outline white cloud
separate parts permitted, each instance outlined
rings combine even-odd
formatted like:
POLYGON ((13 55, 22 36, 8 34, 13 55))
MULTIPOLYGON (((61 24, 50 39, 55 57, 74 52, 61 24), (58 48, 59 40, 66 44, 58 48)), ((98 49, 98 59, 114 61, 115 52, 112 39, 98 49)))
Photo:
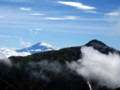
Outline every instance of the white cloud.
POLYGON ((44 19, 51 20, 76 20, 78 18, 75 16, 66 16, 64 17, 47 17, 44 19))
POLYGON ((115 16, 120 16, 120 12, 109 12, 111 13, 107 13, 104 15, 115 16))
POLYGON ((21 7, 18 9, 25 11, 31 11, 32 9, 31 8, 21 7))
POLYGON ((62 1, 58 1, 58 3, 70 6, 74 7, 78 9, 87 10, 92 10, 97 8, 94 7, 85 5, 79 2, 72 2, 62 1))
POLYGON ((112 12, 108 13, 105 14, 106 20, 106 21, 110 23, 111 28, 110 31, 112 35, 119 35, 120 33, 120 9, 116 10, 112 12))
POLYGON ((68 67, 69 67, 73 70, 74 70, 79 74, 86 78, 86 79, 92 81, 90 80, 94 80, 98 82, 98 84, 102 84, 101 85, 113 88, 117 88, 120 87, 120 76, 119 78, 120 74, 120 55, 119 55, 115 53, 110 53, 107 55, 103 54, 98 51, 94 49, 92 48, 94 47, 82 47, 81 51, 82 53, 82 58, 75 62, 69 63, 67 63, 68 67))
POLYGON ((0 59, 6 59, 7 57, 3 54, 0 52, 0 59))
POLYGON ((29 42, 22 41, 24 40, 20 37, 19 40, 21 46, 24 47, 30 47, 31 45, 31 43, 29 42))
POLYGON ((11 63, 9 59, 3 54, 0 52, 0 62, 2 62, 8 65, 11 65, 11 63))
POLYGON ((0 37, 7 38, 14 38, 21 39, 21 37, 20 36, 16 36, 4 35, 0 35, 0 37))
POLYGON ((4 17, 5 16, 0 16, 0 19, 3 19, 4 17))
POLYGON ((34 29, 37 31, 41 31, 43 29, 39 28, 34 29))
POLYGON ((37 13, 30 13, 30 15, 39 16, 41 16, 45 14, 37 13))
POLYGON ((40 31, 44 30, 40 28, 31 28, 33 29, 28 29, 29 33, 30 31, 31 36, 37 35, 39 32, 40 31))
POLYGON ((98 13, 98 12, 91 10, 89 10, 84 12, 88 13, 98 13))
POLYGON ((31 45, 31 43, 29 42, 25 42, 22 40, 20 40, 20 45, 23 47, 30 47, 31 45))

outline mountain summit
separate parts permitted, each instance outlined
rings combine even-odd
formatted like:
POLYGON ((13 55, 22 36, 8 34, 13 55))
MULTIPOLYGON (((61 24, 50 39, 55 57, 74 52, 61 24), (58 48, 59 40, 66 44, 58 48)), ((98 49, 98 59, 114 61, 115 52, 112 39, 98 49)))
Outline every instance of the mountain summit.
POLYGON ((115 49, 108 46, 102 42, 98 40, 94 39, 96 40, 92 40, 90 41, 86 44, 85 45, 85 46, 92 47, 97 50, 101 52, 101 53, 108 54, 109 52, 114 53, 112 52, 120 53, 119 51, 115 49))
POLYGON ((103 47, 103 46, 106 47, 107 45, 102 42, 98 40, 95 39, 90 41, 85 45, 88 46, 92 46, 103 47))
POLYGON ((51 50, 53 50, 53 46, 49 44, 43 42, 39 42, 41 43, 38 43, 30 47, 25 48, 18 50, 15 51, 18 52, 30 52, 32 54, 41 52, 51 50))

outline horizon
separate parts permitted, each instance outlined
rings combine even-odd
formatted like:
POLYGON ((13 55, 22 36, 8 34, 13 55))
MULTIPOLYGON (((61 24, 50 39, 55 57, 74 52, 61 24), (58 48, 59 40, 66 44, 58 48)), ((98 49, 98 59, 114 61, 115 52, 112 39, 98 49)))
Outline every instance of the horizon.
POLYGON ((39 42, 44 42, 49 44, 56 48, 62 48, 74 46, 81 46, 94 39, 101 41, 107 45, 116 49, 120 50, 119 42, 120 34, 120 1, 118 0, 112 1, 114 0, 107 0, 103 1, 99 0, 95 1, 89 0, 83 1, 85 0, 50 0, 52 1, 44 0, 1 0, 0 3, 0 33, 0 48, 6 47, 9 48, 24 48, 27 46, 33 45, 39 42))

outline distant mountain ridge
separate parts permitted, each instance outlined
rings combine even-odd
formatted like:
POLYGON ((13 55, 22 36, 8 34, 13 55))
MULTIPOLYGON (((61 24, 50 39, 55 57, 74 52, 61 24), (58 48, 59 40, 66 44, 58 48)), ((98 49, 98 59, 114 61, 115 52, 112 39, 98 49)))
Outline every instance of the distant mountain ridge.
POLYGON ((52 45, 42 42, 38 43, 29 47, 18 50, 15 51, 18 52, 28 52, 32 54, 41 52, 45 51, 52 50, 54 49, 52 45))
POLYGON ((120 54, 120 51, 117 50, 108 46, 102 42, 97 40, 92 40, 90 41, 86 44, 82 46, 73 47, 63 48, 58 50, 44 51, 46 52, 35 53, 35 54, 24 57, 11 57, 9 58, 14 58, 15 60, 17 59, 18 61, 22 59, 25 60, 39 61, 44 60, 56 61, 56 60, 61 62, 63 63, 67 62, 64 60, 71 61, 75 60, 75 61, 81 58, 82 57, 81 48, 85 46, 90 47, 92 47, 100 52, 104 54, 112 53, 116 53, 120 54))

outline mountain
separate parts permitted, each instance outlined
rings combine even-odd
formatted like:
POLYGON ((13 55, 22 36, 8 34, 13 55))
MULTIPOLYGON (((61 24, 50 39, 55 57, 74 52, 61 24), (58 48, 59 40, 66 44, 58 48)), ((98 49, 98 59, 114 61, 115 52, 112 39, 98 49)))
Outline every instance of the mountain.
POLYGON ((120 55, 120 52, 117 50, 108 46, 102 42, 97 40, 92 40, 85 45, 85 46, 92 47, 97 50, 101 52, 101 53, 108 54, 109 52, 113 53, 111 52, 119 53, 120 55))
POLYGON ((104 54, 107 54, 111 52, 112 53, 116 53, 120 54, 120 51, 117 50, 113 48, 109 47, 105 44, 100 41, 96 40, 92 40, 83 46, 70 47, 61 49, 59 50, 55 50, 47 51, 40 53, 38 53, 24 57, 11 57, 9 58, 13 58, 17 61, 22 60, 20 59, 24 60, 39 61, 43 60, 58 61, 62 63, 66 63, 64 62, 69 61, 75 60, 75 61, 81 58, 82 57, 81 48, 85 46, 90 47, 92 47, 100 52, 104 54))
MULTIPOLYGON (((88 82, 89 79, 87 79, 81 75, 80 75, 75 71, 68 67, 69 64, 73 62, 74 65, 73 65, 74 69, 76 64, 74 64, 74 63, 78 61, 79 58, 80 60, 83 56, 82 48, 85 47, 92 47, 97 51, 104 55, 108 55, 110 53, 115 53, 120 54, 120 51, 119 51, 108 46, 102 42, 97 40, 92 40, 83 46, 71 47, 65 48, 58 50, 54 50, 41 52, 37 53, 27 56, 13 56, 8 59, 11 61, 11 65, 8 65, 2 62, 0 62, 0 87, 1 85, 0 89, 3 90, 90 90, 90 86, 92 86, 92 90, 114 90, 114 88, 110 88, 106 86, 102 85, 96 81, 95 80, 88 82)), ((35 45, 37 46, 41 45, 39 44, 35 45)), ((118 89, 115 90, 119 90, 119 86, 118 89)))
POLYGON ((25 48, 18 50, 15 51, 18 52, 28 52, 32 54, 41 52, 46 51, 47 51, 55 49, 49 44, 43 42, 39 42, 41 43, 38 43, 30 47, 25 48))
POLYGON ((0 54, 1 52, 4 56, 8 57, 13 56, 24 56, 31 55, 32 54, 41 52, 46 51, 53 50, 53 47, 50 45, 46 43, 40 42, 42 43, 38 43, 30 47, 27 47, 23 49, 19 49, 19 50, 14 49, 10 48, 12 49, 8 48, 0 48, 0 54))

